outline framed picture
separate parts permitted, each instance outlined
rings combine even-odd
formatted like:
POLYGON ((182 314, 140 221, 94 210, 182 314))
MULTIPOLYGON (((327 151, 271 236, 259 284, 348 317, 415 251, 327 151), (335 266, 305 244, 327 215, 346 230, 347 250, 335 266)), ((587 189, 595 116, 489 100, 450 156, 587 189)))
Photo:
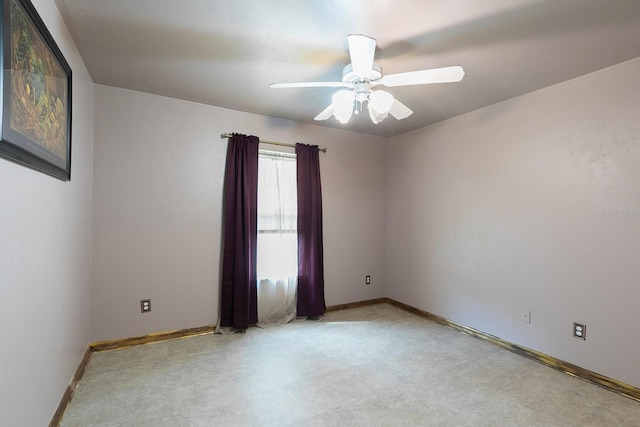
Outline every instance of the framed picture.
POLYGON ((6 159, 66 181, 70 180, 71 158, 71 69, 34 7, 29 0, 0 0, 0 19, 2 23, 0 50, 1 63, 0 74, 1 79, 0 96, 2 100, 0 144, 0 156, 6 159))

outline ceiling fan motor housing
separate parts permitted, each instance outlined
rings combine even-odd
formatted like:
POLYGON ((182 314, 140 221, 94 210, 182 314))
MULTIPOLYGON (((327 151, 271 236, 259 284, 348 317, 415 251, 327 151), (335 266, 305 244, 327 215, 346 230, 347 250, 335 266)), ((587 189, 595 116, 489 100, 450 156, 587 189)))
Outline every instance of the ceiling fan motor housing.
POLYGON ((342 81, 344 85, 349 86, 353 86, 360 82, 366 82, 368 83, 373 81, 378 80, 382 77, 382 69, 378 63, 372 63, 371 73, 368 77, 362 78, 356 74, 353 70, 352 64, 348 64, 343 70, 342 75, 342 81))

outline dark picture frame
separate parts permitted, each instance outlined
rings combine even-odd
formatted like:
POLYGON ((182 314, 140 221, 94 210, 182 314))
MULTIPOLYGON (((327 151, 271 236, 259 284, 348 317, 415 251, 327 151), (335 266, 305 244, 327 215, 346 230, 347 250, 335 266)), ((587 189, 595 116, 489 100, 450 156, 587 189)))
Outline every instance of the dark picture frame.
POLYGON ((70 181, 71 163, 71 129, 72 73, 69 65, 30 0, 0 0, 0 19, 2 26, 0 49, 0 81, 0 96, 2 100, 0 140, 0 157, 47 174, 64 181, 70 181))

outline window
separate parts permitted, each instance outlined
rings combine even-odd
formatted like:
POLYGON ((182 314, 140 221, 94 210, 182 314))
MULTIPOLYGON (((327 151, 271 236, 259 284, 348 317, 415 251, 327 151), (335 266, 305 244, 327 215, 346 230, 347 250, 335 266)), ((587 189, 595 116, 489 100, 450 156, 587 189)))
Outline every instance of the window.
POLYGON ((292 154, 260 150, 258 165, 258 220, 257 259, 258 313, 258 326, 264 326, 285 323, 295 318, 298 256, 297 233, 297 197, 296 174, 296 156, 292 154))

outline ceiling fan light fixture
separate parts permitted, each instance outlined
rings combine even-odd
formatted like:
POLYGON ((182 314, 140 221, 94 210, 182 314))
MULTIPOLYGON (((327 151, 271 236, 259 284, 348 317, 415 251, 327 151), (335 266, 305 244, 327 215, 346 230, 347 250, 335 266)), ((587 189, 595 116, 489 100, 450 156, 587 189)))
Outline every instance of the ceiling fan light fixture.
POLYGON ((349 121, 353 113, 354 105, 354 93, 349 90, 341 90, 333 94, 332 99, 333 114, 336 119, 345 125, 349 121))
POLYGON ((372 91, 369 95, 369 109, 373 108, 378 112, 384 114, 388 113, 392 106, 394 101, 393 95, 387 92, 382 90, 372 91))
POLYGON ((385 91, 380 90, 376 91, 372 91, 369 95, 368 108, 370 117, 373 123, 377 124, 383 121, 387 116, 395 100, 391 94, 385 91))
POLYGON ((374 124, 377 124, 381 122, 386 118, 388 114, 387 112, 383 113, 381 113, 377 111, 369 105, 368 112, 369 110, 369 115, 371 119, 374 124))

